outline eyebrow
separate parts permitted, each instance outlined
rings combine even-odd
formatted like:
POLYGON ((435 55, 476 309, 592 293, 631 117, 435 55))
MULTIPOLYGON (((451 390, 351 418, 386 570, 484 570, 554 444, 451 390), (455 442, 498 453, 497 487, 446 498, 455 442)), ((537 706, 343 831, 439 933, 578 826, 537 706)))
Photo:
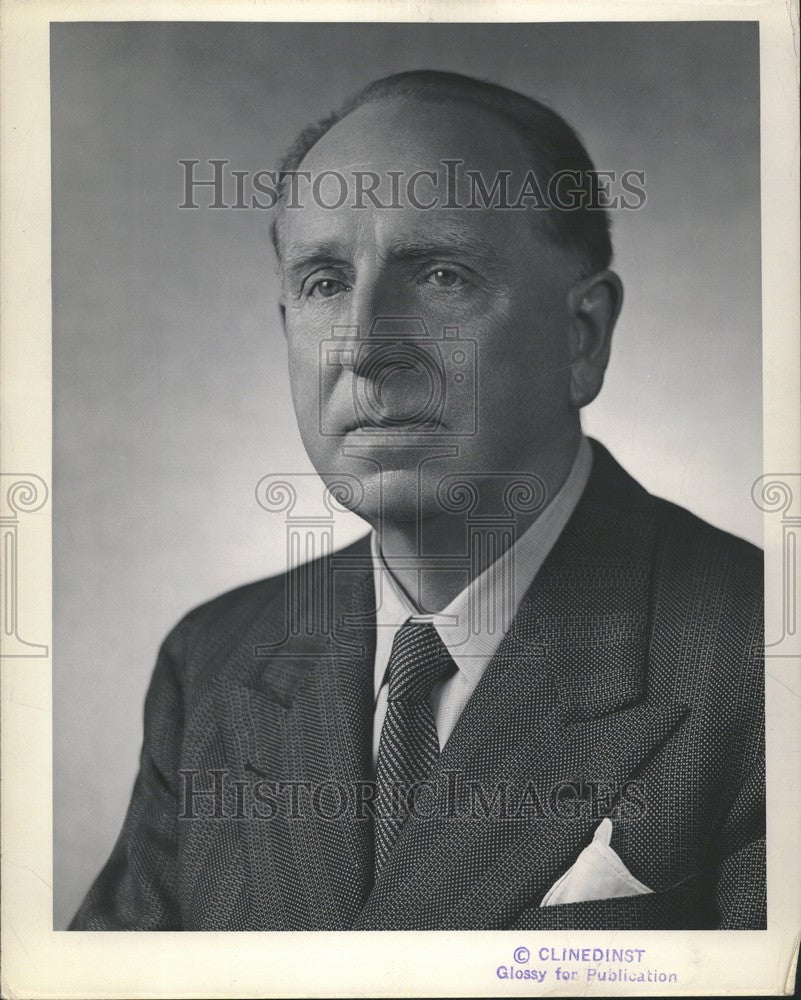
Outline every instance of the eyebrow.
MULTIPOLYGON (((385 251, 380 251, 380 258, 389 257, 400 260, 419 260, 431 258, 448 258, 454 255, 480 261, 492 271, 502 266, 503 258, 495 247, 477 233, 466 230, 438 227, 436 233, 393 237, 385 251)), ((341 266, 353 266, 351 261, 339 243, 334 240, 295 245, 286 248, 282 256, 282 267, 286 273, 296 274, 316 265, 341 266)))
POLYGON ((342 247, 333 242, 321 242, 312 244, 303 244, 284 249, 281 262, 283 269, 295 273, 317 264, 332 264, 343 265, 348 262, 342 251, 342 247))
POLYGON ((477 234, 464 231, 438 229, 431 237, 424 235, 417 237, 400 237, 392 240, 387 250, 387 255, 401 259, 417 259, 433 257, 463 256, 472 259, 479 259, 487 265, 496 266, 501 262, 501 255, 493 245, 477 234))

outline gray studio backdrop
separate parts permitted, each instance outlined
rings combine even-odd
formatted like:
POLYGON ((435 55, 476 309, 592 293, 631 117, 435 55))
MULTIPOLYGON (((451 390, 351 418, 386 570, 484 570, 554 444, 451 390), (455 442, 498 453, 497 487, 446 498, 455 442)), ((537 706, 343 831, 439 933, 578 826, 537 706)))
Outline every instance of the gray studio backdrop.
MULTIPOLYGON (((642 483, 715 524, 760 543, 760 515, 749 500, 750 485, 761 472, 761 390, 758 33, 754 24, 701 22, 597 25, 183 24, 57 24, 52 29, 54 466, 54 921, 63 928, 117 836, 136 771, 143 699, 159 642, 183 612, 220 591, 284 568, 283 524, 254 501, 255 483, 268 472, 312 472, 293 420, 276 302, 277 280, 268 238, 269 213, 256 210, 181 211, 184 159, 228 158, 231 169, 269 169, 297 131, 374 77, 412 68, 450 69, 503 83, 552 104, 580 131, 599 170, 645 170, 647 203, 640 211, 614 212, 615 263, 627 289, 606 386, 584 423, 642 483)), ((340 523, 342 544, 365 532, 364 524, 349 516, 340 523)))

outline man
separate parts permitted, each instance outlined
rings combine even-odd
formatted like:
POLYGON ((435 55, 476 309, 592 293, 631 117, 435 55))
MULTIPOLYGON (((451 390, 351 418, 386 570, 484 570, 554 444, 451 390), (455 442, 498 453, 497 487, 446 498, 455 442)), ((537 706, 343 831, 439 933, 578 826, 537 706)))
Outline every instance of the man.
POLYGON ((360 513, 374 531, 353 546, 224 595, 185 616, 162 647, 147 700, 141 768, 120 839, 71 926, 76 929, 193 929, 760 928, 765 926, 762 574, 759 551, 644 491, 601 446, 582 437, 579 411, 600 392, 623 290, 611 262, 608 218, 593 187, 592 164, 576 135, 554 112, 516 93, 454 74, 415 71, 372 83, 337 114, 304 131, 287 155, 274 231, 294 402, 305 446, 334 499, 360 513), (564 205, 558 181, 568 175, 573 199, 564 205))

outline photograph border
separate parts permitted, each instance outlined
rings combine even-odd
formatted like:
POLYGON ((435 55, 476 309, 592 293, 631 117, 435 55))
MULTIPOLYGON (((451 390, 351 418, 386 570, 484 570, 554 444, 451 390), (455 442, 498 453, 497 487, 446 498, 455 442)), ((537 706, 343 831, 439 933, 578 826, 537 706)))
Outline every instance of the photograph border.
MULTIPOLYGON (((494 972, 521 947, 645 947, 652 968, 680 970, 679 983, 654 986, 658 995, 773 995, 792 992, 801 924, 801 806, 795 790, 801 747, 801 633, 791 611, 796 604, 801 527, 801 440, 799 370, 798 11, 779 0, 764 3, 550 2, 347 3, 225 2, 158 2, 6 0, 2 8, 0 175, 2 206, 0 246, 2 413, 0 444, 3 472, 3 527, 18 519, 25 546, 13 581, 15 602, 25 612, 12 638, 2 636, 2 996, 66 998, 308 996, 355 995, 388 996, 531 995, 532 983, 499 980, 494 972), (52 21, 162 21, 599 21, 740 20, 759 21, 762 191, 763 477, 754 484, 753 501, 763 510, 766 565, 766 698, 768 859, 768 931, 699 932, 693 931, 629 931, 227 932, 89 933, 52 930, 52 595, 51 530, 52 438, 49 29, 52 21)), ((585 990, 594 995, 644 995, 637 985, 615 982, 585 990)), ((544 995, 572 995, 573 986, 550 982, 544 995)))

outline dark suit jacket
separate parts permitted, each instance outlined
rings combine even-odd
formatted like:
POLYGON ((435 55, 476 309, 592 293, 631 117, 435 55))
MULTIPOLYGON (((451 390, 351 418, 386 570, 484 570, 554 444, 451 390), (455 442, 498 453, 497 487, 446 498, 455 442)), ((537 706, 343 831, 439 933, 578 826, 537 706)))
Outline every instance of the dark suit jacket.
POLYGON ((237 589, 187 614, 163 644, 146 702, 141 767, 120 838, 71 925, 73 929, 303 930, 308 929, 763 928, 765 924, 763 623, 761 552, 645 491, 594 441, 594 466, 585 492, 441 753, 440 770, 480 784, 489 800, 498 788, 527 788, 537 807, 499 818, 492 809, 408 820, 378 881, 374 885, 370 813, 337 815, 334 786, 354 788, 369 776, 373 697, 374 594, 367 539, 301 570, 237 589), (540 908, 543 894, 580 854, 609 805, 615 806, 612 846, 635 877, 654 890, 652 894, 540 908), (333 589, 332 601, 297 601, 311 580, 333 589), (265 804, 280 780, 284 803, 295 788, 295 816, 265 804), (322 789, 314 810, 301 806, 301 795, 322 789), (600 789, 595 808, 587 804, 587 789, 600 789))

